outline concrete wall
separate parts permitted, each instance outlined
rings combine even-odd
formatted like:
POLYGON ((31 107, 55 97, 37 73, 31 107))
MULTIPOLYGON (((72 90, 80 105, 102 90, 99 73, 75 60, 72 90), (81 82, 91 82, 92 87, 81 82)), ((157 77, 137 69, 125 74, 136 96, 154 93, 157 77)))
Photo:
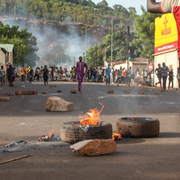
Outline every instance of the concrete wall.
MULTIPOLYGON (((173 51, 164 53, 159 55, 155 55, 154 60, 154 69, 156 69, 157 68, 159 63, 160 63, 162 67, 162 63, 165 62, 165 63, 169 68, 169 69, 173 68, 175 78, 174 76, 174 88, 178 88, 178 81, 176 77, 177 77, 177 70, 179 65, 178 58, 177 50, 175 50, 173 51)), ((155 76, 155 83, 158 82, 158 79, 156 75, 155 76)), ((168 87, 169 81, 168 79, 170 78, 167 78, 167 82, 166 86, 168 87)))
POLYGON ((1 49, 0 47, 0 63, 4 65, 7 63, 5 61, 6 57, 5 59, 5 54, 1 49))

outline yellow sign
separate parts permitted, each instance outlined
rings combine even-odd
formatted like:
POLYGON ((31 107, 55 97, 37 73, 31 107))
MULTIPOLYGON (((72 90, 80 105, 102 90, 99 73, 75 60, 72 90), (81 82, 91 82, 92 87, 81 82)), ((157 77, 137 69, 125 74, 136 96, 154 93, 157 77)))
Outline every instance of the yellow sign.
POLYGON ((155 53, 159 53, 165 51, 171 50, 172 49, 176 49, 177 47, 178 35, 176 23, 175 19, 173 14, 169 13, 170 14, 164 14, 160 19, 159 17, 155 19, 155 53))

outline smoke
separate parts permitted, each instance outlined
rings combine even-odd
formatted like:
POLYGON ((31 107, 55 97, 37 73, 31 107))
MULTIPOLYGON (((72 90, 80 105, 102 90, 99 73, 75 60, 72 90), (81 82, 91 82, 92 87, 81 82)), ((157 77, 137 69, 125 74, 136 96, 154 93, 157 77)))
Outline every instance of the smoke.
MULTIPOLYGON (((20 16, 16 16, 15 18, 10 15, 7 16, 9 17, 1 17, 0 21, 1 20, 3 24, 7 24, 12 27, 14 25, 18 25, 20 29, 23 28, 27 28, 29 32, 33 34, 37 39, 37 46, 39 49, 37 52, 37 54, 40 59, 37 63, 36 61, 36 66, 42 66, 46 64, 46 65, 51 66, 62 66, 73 65, 78 61, 78 57, 83 55, 85 52, 86 43, 85 38, 85 31, 82 31, 80 26, 77 23, 76 25, 72 23, 59 23, 54 21, 50 21, 50 20, 46 22, 41 19, 32 19, 20 16), (81 35, 78 33, 82 33, 81 35)), ((88 37, 87 45, 87 49, 91 46, 93 46, 96 42, 93 36, 89 34, 88 37)), ((19 14, 22 14, 22 8, 21 11, 19 14)))

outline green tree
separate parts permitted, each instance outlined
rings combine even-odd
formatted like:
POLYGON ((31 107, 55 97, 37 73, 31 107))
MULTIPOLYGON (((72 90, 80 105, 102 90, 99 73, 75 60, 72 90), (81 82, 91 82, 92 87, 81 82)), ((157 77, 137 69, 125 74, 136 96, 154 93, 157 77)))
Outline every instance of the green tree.
POLYGON ((153 61, 154 47, 154 40, 155 22, 155 18, 161 16, 157 14, 148 13, 145 9, 144 7, 141 7, 143 14, 135 19, 134 23, 134 27, 136 32, 135 38, 132 43, 132 45, 133 45, 137 48, 140 53, 140 55, 141 57, 151 59, 149 60, 153 61))

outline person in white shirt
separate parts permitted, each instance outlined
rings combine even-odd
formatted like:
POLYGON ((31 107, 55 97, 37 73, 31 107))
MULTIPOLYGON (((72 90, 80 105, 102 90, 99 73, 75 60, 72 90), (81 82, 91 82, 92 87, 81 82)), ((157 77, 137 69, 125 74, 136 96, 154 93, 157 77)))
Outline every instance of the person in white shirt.
POLYGON ((3 66, 1 66, 0 73, 0 78, 1 84, 2 86, 4 82, 5 85, 5 71, 3 66))

